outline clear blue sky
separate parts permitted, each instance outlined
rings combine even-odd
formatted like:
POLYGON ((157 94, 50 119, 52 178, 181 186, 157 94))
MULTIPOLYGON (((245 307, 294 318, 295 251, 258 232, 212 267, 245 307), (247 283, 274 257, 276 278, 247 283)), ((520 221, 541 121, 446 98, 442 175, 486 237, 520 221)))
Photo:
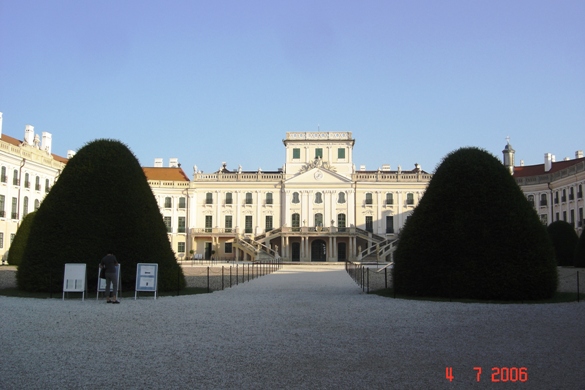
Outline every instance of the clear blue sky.
POLYGON ((232 170, 241 164, 244 170, 275 170, 284 164, 283 138, 288 131, 351 131, 355 139, 354 162, 373 170, 384 164, 411 170, 416 162, 431 172, 446 153, 463 146, 481 146, 500 158, 508 135, 515 150, 517 164, 522 158, 527 165, 542 163, 544 152, 554 153, 559 160, 585 147, 585 1, 466 1, 299 1, 54 1, 0 0, 0 110, 4 115, 3 133, 22 139, 26 123, 53 134, 53 152, 63 156, 96 138, 115 138, 127 144, 144 166, 152 166, 155 157, 177 157, 190 177, 193 165, 206 172, 216 171, 224 160, 232 170))

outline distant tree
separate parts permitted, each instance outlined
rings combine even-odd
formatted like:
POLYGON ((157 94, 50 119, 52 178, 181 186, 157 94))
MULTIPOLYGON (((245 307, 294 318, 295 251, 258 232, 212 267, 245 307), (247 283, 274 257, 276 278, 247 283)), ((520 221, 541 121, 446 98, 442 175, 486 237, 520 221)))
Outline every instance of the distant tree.
POLYGON ((555 252, 555 256, 558 266, 573 266, 574 262, 575 250, 579 239, 573 227, 566 221, 559 220, 551 223, 547 228, 548 233, 553 245, 555 252))
POLYGON ((457 150, 447 155, 437 168, 420 203, 408 219, 400 234, 400 239, 395 253, 394 284, 397 294, 478 299, 523 300, 547 298, 553 296, 557 286, 557 272, 553 248, 546 231, 539 218, 510 174, 498 159, 482 149, 470 147, 457 150))
POLYGON ((585 235, 582 231, 578 242, 576 246, 574 258, 574 266, 577 267, 585 267, 585 235))
POLYGON ((10 246, 7 260, 8 264, 18 266, 21 262, 24 250, 26 246, 34 218, 36 212, 31 212, 24 217, 20 225, 10 246))
POLYGON ((185 284, 183 272, 176 260, 168 239, 167 232, 156 201, 138 160, 123 143, 113 140, 102 139, 88 143, 70 160, 38 210, 31 228, 29 239, 23 254, 22 262, 17 272, 17 281, 20 289, 31 291, 57 291, 62 288, 65 263, 86 263, 89 288, 95 288, 97 281, 98 263, 108 250, 113 251, 121 265, 122 284, 127 291, 135 289, 136 263, 159 263, 158 288, 162 291, 183 288, 185 284))

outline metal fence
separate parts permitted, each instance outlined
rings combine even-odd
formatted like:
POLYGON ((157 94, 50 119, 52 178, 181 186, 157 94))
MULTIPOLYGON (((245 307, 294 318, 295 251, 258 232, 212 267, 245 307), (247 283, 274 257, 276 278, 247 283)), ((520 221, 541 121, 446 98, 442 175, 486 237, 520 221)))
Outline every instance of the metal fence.
MULTIPOLYGON (((346 261, 345 265, 346 271, 351 278, 357 283, 364 292, 368 293, 393 287, 392 272, 391 265, 362 263, 356 262, 346 261)), ((565 267, 558 267, 558 284, 557 291, 565 293, 575 293, 575 301, 580 302, 581 299, 580 294, 585 293, 585 280, 584 273, 582 268, 565 267)))
POLYGON ((282 268, 282 262, 279 260, 268 262, 256 262, 245 264, 214 266, 201 267, 204 271, 197 275, 189 275, 185 277, 188 287, 205 288, 209 292, 223 290, 258 278, 272 273, 282 268))

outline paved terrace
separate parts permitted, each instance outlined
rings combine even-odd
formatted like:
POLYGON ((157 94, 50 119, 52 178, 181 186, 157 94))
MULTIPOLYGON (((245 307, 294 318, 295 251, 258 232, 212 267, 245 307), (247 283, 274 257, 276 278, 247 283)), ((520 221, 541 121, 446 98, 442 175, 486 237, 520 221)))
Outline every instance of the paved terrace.
POLYGON ((340 266, 296 265, 226 290, 202 295, 158 298, 124 299, 120 305, 111 305, 94 299, 36 299, 0 297, 0 389, 84 389, 107 388, 186 389, 437 389, 468 388, 579 389, 585 382, 585 303, 545 304, 489 304, 437 303, 385 298, 363 293, 340 266), (492 367, 527 367, 528 382, 491 383, 492 367), (452 367, 453 383, 445 379, 446 367, 452 367), (480 383, 473 367, 482 367, 480 383))

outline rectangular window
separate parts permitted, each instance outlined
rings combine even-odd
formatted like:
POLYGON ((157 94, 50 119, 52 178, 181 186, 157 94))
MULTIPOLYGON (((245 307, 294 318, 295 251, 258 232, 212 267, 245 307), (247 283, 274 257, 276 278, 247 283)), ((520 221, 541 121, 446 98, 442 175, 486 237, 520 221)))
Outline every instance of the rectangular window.
POLYGON ((210 193, 206 193, 206 202, 204 203, 211 205, 209 204, 213 204, 213 194, 209 192, 210 193))
POLYGON ((268 232, 272 230, 273 230, 273 216, 269 215, 267 215, 266 218, 265 223, 266 221, 266 230, 264 231, 268 232))
POLYGON ((0 181, 4 183, 8 182, 7 181, 6 167, 2 166, 0 176, 0 181))
POLYGON ((226 215, 225 218, 225 229, 226 233, 231 233, 232 231, 232 216, 230 215, 226 215))
POLYGON ((567 222, 567 212, 565 211, 563 211, 563 221, 567 222))
POLYGON ((393 216, 386 216, 386 233, 389 234, 393 234, 394 232, 394 223, 393 216))
POLYGON ((291 221, 292 219, 292 230, 295 231, 300 231, 300 214, 296 213, 295 212, 292 216, 291 221))
POLYGON ((323 157, 323 149, 321 148, 316 148, 315 151, 315 157, 316 159, 318 157, 322 159, 323 157))
POLYGON ((230 242, 226 242, 224 247, 224 251, 227 255, 228 253, 231 254, 232 252, 232 243, 230 242))
POLYGON ((408 193, 407 196, 407 205, 414 205, 414 194, 412 193, 408 193))
POLYGON ((570 211, 570 222, 571 226, 575 227, 575 215, 574 211, 576 210, 572 209, 570 211))
POLYGON ((19 183, 18 170, 14 170, 13 173, 13 185, 19 185, 19 183))
POLYGON ((178 242, 178 253, 185 253, 185 242, 178 242))
POLYGON ((300 148, 293 148, 293 159, 300 159, 300 148))
POLYGON ((172 226, 171 217, 164 216, 164 222, 168 233, 172 233, 172 226))
POLYGON ((226 193, 225 202, 226 205, 231 205, 233 202, 232 194, 233 193, 230 192, 226 193))
POLYGON ((11 233, 10 236, 10 243, 11 245, 15 237, 15 233, 11 233))
POLYGON ((555 215, 555 221, 558 221, 559 219, 559 212, 556 212, 555 215))
POLYGON ((393 194, 391 193, 386 193, 386 204, 389 205, 393 205, 393 194))
POLYGON ((50 190, 50 183, 49 179, 46 179, 45 182, 45 191, 47 194, 50 190))
POLYGON ((178 217, 178 233, 185 233, 186 229, 186 218, 184 217, 178 217))
POLYGON ((366 216, 366 229, 364 229, 368 232, 373 233, 373 217, 371 216, 366 216))
POLYGON ((547 221, 548 217, 547 219, 547 214, 541 214, 540 217, 541 222, 546 226, 548 224, 547 221))
POLYGON ((252 216, 247 215, 246 217, 245 215, 245 233, 253 233, 252 220, 252 216))
POLYGON ((205 218, 205 232, 212 232, 212 216, 208 215, 206 215, 205 218))
POLYGON ((5 217, 5 197, 4 195, 0 195, 0 217, 5 217))
MULTIPOLYGON (((584 219, 583 208, 579 208, 579 215, 578 226, 581 227, 582 227, 584 223, 584 219)), ((583 233, 584 232, 580 233, 583 234, 583 233)))
POLYGON ((338 148, 338 159, 345 159, 345 148, 338 148))
POLYGON ((366 193, 366 197, 365 202, 366 205, 371 205, 373 204, 373 200, 372 195, 371 193, 366 193))
POLYGON ((545 194, 541 194, 540 205, 541 207, 546 206, 547 206, 547 195, 545 194))
POLYGON ((271 193, 267 193, 266 196, 266 204, 268 205, 272 205, 273 203, 273 194, 271 193))
POLYGON ((37 175, 35 183, 35 189, 36 191, 40 191, 41 190, 40 179, 37 175))
POLYGON ((0 248, 4 248, 4 233, 2 232, 0 232, 0 248))
POLYGON ((342 213, 337 215, 337 221, 338 231, 343 232, 346 230, 346 215, 342 213))
POLYGON ((180 197, 179 200, 179 209, 185 209, 186 207, 186 198, 184 197, 180 197))
POLYGON ((12 199, 11 217, 13 219, 18 219, 17 201, 17 199, 18 198, 14 197, 12 199))
POLYGON ((171 208, 172 206, 172 202, 171 197, 165 197, 164 206, 166 208, 171 208))
POLYGON ((253 204, 252 193, 246 193, 245 198, 245 204, 248 205, 249 205, 253 204))
POLYGON ((572 187, 570 187, 569 192, 569 199, 570 201, 574 200, 574 188, 572 187))

